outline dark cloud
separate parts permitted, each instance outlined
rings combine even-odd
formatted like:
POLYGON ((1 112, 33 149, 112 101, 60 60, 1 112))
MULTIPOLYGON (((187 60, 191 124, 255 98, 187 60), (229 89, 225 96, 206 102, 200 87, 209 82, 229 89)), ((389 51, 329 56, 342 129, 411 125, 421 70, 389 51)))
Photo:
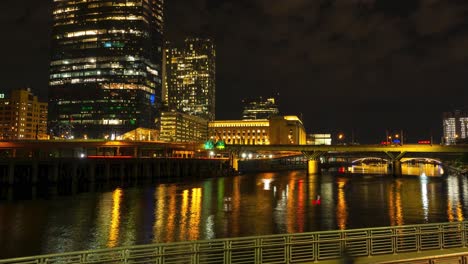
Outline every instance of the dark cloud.
MULTIPOLYGON (((414 131, 413 135, 422 130, 441 131, 441 112, 463 104, 465 100, 460 98, 468 78, 464 74, 467 69, 467 52, 466 10, 468 4, 462 1, 412 0, 338 0, 334 1, 282 0, 254 0, 245 5, 245 1, 215 1, 204 18, 208 30, 218 41, 218 94, 230 93, 229 103, 222 97, 217 98, 220 105, 237 108, 240 113, 240 106, 231 101, 248 93, 255 95, 271 94, 275 91, 280 91, 281 111, 288 113, 302 113, 310 131, 338 129, 340 125, 366 128, 395 126, 414 131), (224 92, 224 88, 237 90, 235 92, 224 92), (415 115, 424 122, 414 122, 415 115)), ((218 117, 235 112, 218 107, 218 117)), ((237 118, 239 114, 225 117, 237 118)))
POLYGON ((48 72, 50 24, 50 1, 13 0, 3 0, 0 4, 0 30, 3 36, 0 46, 3 56, 3 61, 0 70, 0 78, 2 82, 1 90, 6 91, 16 88, 30 87, 39 95, 43 98, 47 97, 48 72))

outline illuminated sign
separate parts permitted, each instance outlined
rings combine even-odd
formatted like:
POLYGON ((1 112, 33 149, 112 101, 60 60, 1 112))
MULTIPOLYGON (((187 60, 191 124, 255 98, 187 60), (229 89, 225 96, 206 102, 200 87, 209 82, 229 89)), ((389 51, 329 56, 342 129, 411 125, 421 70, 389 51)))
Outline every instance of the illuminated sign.
POLYGON ((429 140, 420 140, 419 139, 418 144, 431 144, 431 141, 429 140))
POLYGON ((0 94, 0 99, 6 98, 5 97, 5 95, 4 94, 0 94))
POLYGON ((214 148, 214 142, 210 140, 209 140, 205 142, 204 145, 204 149, 206 150, 210 150, 214 148))

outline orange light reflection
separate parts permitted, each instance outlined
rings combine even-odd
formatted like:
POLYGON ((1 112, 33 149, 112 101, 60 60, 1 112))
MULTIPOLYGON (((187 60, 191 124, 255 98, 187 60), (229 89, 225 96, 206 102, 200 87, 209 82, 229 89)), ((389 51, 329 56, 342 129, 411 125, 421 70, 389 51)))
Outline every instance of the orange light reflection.
POLYGON ((346 229, 346 225, 348 217, 347 207, 344 188, 347 182, 347 179, 341 179, 338 181, 337 208, 336 214, 338 229, 342 230, 346 229))
POLYGON ((111 223, 108 242, 107 245, 109 247, 115 247, 117 244, 117 240, 119 235, 120 215, 120 206, 121 202, 122 190, 118 187, 113 193, 113 206, 111 219, 111 223))
POLYGON ((189 236, 189 240, 195 240, 199 239, 200 227, 200 221, 201 207, 202 189, 200 188, 193 188, 192 191, 191 204, 190 209, 189 228, 188 232, 189 236))

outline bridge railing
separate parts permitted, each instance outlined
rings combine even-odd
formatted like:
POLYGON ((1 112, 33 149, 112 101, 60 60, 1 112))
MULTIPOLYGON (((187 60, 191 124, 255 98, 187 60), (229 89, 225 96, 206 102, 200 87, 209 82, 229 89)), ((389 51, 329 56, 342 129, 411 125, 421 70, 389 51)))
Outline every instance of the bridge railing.
POLYGON ((37 263, 45 264, 50 263, 165 263, 169 264, 188 263, 194 264, 203 263, 299 263, 335 259, 339 258, 345 253, 354 257, 373 256, 423 251, 466 247, 468 242, 468 222, 445 223, 369 228, 335 231, 312 232, 304 233, 247 237, 155 244, 55 254, 0 260, 0 263, 16 264, 37 263))

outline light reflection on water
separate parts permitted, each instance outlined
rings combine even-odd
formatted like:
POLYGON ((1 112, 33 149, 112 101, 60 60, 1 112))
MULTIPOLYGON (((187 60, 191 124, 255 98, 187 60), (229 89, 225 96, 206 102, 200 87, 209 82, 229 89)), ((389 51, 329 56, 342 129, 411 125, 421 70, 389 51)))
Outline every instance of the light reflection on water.
POLYGON ((439 166, 407 166, 406 172, 425 174, 425 177, 395 177, 388 175, 367 173, 373 170, 386 170, 378 167, 366 168, 366 174, 348 174, 326 173, 322 175, 307 175, 301 171, 270 173, 259 173, 227 178, 208 179, 197 182, 173 184, 163 184, 151 187, 129 188, 116 188, 110 192, 86 193, 71 197, 59 197, 47 200, 0 202, 0 258, 12 257, 151 243, 244 236, 383 226, 453 221, 462 221, 467 213, 468 189, 467 179, 454 176, 436 177, 439 166))

